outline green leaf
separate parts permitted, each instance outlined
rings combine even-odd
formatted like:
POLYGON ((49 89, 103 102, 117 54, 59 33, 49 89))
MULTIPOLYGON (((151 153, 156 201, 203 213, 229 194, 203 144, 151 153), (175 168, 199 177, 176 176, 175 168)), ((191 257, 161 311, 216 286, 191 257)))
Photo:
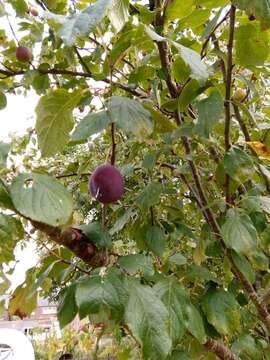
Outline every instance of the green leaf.
POLYGON ((258 206, 259 207, 268 214, 270 214, 270 198, 267 196, 250 196, 246 198, 245 199, 245 200, 254 202, 254 206, 258 206))
POLYGON ((101 310, 110 314, 112 318, 120 320, 123 315, 125 306, 127 299, 127 294, 123 277, 113 274, 109 274, 104 277, 96 276, 93 277, 77 284, 76 291, 76 302, 78 306, 80 318, 83 318, 90 314, 98 314, 101 310))
POLYGON ((200 84, 204 84, 209 76, 209 72, 207 66, 202 62, 199 54, 195 51, 178 43, 174 41, 169 40, 161 36, 154 31, 149 27, 145 27, 145 32, 153 41, 162 42, 166 41, 171 43, 179 52, 180 55, 185 63, 190 69, 191 73, 190 78, 197 80, 200 84))
POLYGON ((112 0, 112 4, 110 10, 108 14, 110 20, 112 24, 118 33, 123 27, 128 20, 129 16, 128 7, 129 9, 129 0, 112 0))
POLYGON ((192 360, 188 355, 188 354, 178 350, 174 350, 171 355, 172 356, 170 356, 165 360, 192 360))
POLYGON ((90 136, 100 132, 105 129, 106 129, 108 125, 112 122, 111 119, 106 111, 99 111, 101 112, 94 113, 90 113, 80 121, 80 122, 75 129, 71 136, 71 139, 75 141, 86 141, 90 136))
POLYGON ((232 252, 232 258, 234 262, 237 267, 241 272, 248 280, 252 285, 255 282, 256 278, 255 272, 253 270, 251 265, 244 255, 242 255, 235 252, 232 252))
POLYGON ((37 119, 36 124, 36 128, 38 139, 38 143, 43 157, 55 155, 57 152, 61 152, 63 150, 69 139, 69 134, 74 125, 74 121, 72 113, 73 110, 78 103, 82 93, 79 91, 71 93, 64 89, 57 89, 40 98, 40 99, 36 108, 37 119))
POLYGON ((6 162, 10 149, 10 144, 2 142, 0 142, 0 170, 1 168, 2 167, 6 167, 6 162))
POLYGON ((185 323, 185 325, 188 330, 201 344, 205 343, 206 339, 206 335, 204 327, 202 318, 200 313, 195 306, 191 303, 189 299, 187 298, 185 302, 183 303, 182 310, 185 323))
POLYGON ((209 74, 208 68, 207 67, 201 60, 201 58, 199 54, 193 50, 178 43, 174 41, 171 43, 176 47, 179 52, 180 55, 184 61, 186 65, 190 68, 191 72, 190 78, 197 80, 200 84, 204 84, 208 78, 209 74))
POLYGON ((192 281, 196 283, 199 280, 204 281, 208 281, 212 280, 213 281, 217 281, 215 275, 206 268, 205 267, 194 264, 193 264, 191 265, 190 265, 185 275, 185 276, 188 281, 192 281))
POLYGON ((112 235, 113 235, 118 232, 122 230, 125 226, 136 213, 133 208, 129 208, 128 210, 124 212, 124 213, 121 217, 117 219, 112 228, 109 230, 109 234, 112 235))
POLYGON ((222 289, 216 289, 210 288, 204 296, 201 302, 202 308, 209 323, 214 326, 219 333, 223 335, 231 335, 238 331, 240 327, 240 307, 238 303, 234 297, 231 293, 222 289))
POLYGON ((8 190, 5 184, 1 178, 0 179, 0 207, 9 209, 13 209, 14 207, 8 190))
POLYGON ((168 7, 166 9, 165 17, 167 22, 177 19, 181 19, 187 16, 193 11, 195 7, 194 0, 187 0, 183 3, 182 0, 173 0, 173 1, 169 3, 168 7))
POLYGON ((167 279, 157 283, 154 287, 154 290, 158 296, 166 306, 169 313, 169 318, 168 322, 169 334, 174 344, 180 341, 184 334, 185 328, 185 323, 183 314, 182 309, 185 304, 187 300, 187 296, 183 287, 176 281, 167 279))
POLYGON ((2 92, 0 92, 0 110, 4 109, 5 108, 7 104, 7 100, 6 95, 2 92))
POLYGON ((247 24, 239 26, 236 30, 235 39, 236 39, 235 43, 236 55, 237 60, 241 66, 246 67, 258 66, 262 66, 268 57, 270 52, 269 45, 269 35, 267 31, 261 31, 258 24, 247 24))
POLYGON ((62 328, 69 324, 75 317, 78 311, 78 308, 75 299, 76 284, 73 284, 65 290, 64 294, 61 297, 61 299, 58 305, 57 314, 60 325, 61 329, 62 328))
POLYGON ((255 172, 255 170, 253 162, 250 156, 246 154, 243 150, 240 149, 235 147, 231 147, 231 148, 225 155, 224 160, 224 164, 225 172, 234 180, 238 182, 242 183, 252 178, 252 177, 255 172))
POLYGON ((129 255, 121 257, 120 257, 118 262, 120 266, 126 270, 129 274, 134 275, 138 273, 140 273, 143 275, 150 276, 154 275, 154 271, 153 262, 151 258, 151 257, 141 254, 135 254, 133 255, 129 255))
POLYGON ((160 198, 162 190, 162 186, 160 183, 156 183, 152 182, 153 183, 148 184, 144 189, 139 195, 136 200, 137 205, 143 210, 145 210, 154 205, 160 202, 160 198))
POLYGON ((233 0, 234 5, 240 9, 245 10, 248 16, 252 15, 257 19, 261 21, 262 27, 264 29, 266 29, 270 27, 270 1, 268 0, 233 0))
POLYGON ((114 96, 109 98, 106 104, 109 113, 111 118, 119 127, 125 131, 133 133, 138 139, 142 140, 153 132, 153 124, 152 117, 149 111, 144 108, 138 101, 127 98, 127 97, 114 96))
POLYGON ((24 230, 21 222, 17 219, 9 215, 1 214, 0 212, 0 263, 6 262, 7 263, 14 258, 13 252, 16 245, 18 241, 24 239, 24 230))
POLYGON ((130 286, 130 295, 128 303, 126 307, 125 315, 126 321, 133 334, 141 344, 142 348, 143 358, 151 360, 161 359, 166 359, 171 350, 172 342, 168 332, 168 326, 169 314, 163 302, 157 297, 155 291, 148 286, 142 285, 134 281, 130 286))
POLYGON ((213 128, 218 122, 220 118, 223 111, 224 105, 223 99, 219 91, 214 90, 209 97, 205 99, 200 101, 197 106, 198 106, 198 122, 195 127, 195 131, 200 135, 204 137, 208 138, 213 128))
POLYGON ((188 106, 188 105, 192 103, 192 102, 200 93, 200 87, 198 81, 194 80, 192 80, 187 83, 187 84, 181 92, 181 93, 178 99, 178 106, 181 112, 184 112, 188 106))
POLYGON ((184 257, 181 253, 177 253, 169 257, 168 261, 170 261, 168 262, 174 265, 179 265, 177 266, 185 265, 187 262, 187 260, 185 256, 184 257))
POLYGON ((27 3, 23 0, 8 0, 8 2, 12 5, 16 12, 16 15, 20 17, 25 17, 28 9, 28 7, 27 3))
POLYGON ((243 334, 239 336, 239 338, 233 343, 232 347, 232 351, 242 358, 244 359, 245 358, 254 360, 258 360, 262 359, 262 354, 259 347, 258 347, 254 338, 249 334, 243 334))
POLYGON ((251 220, 247 214, 243 210, 235 208, 236 209, 230 209, 227 213, 226 220, 224 224, 221 229, 224 241, 227 247, 234 250, 238 253, 249 256, 255 251, 258 243, 258 235, 256 230, 251 220))
POLYGON ((172 74, 176 81, 180 83, 185 83, 188 79, 190 75, 191 72, 189 67, 180 56, 181 55, 177 55, 176 57, 175 55, 174 61, 172 65, 172 74))
POLYGON ((72 215, 73 205, 72 197, 65 187, 59 182, 47 175, 34 173, 32 174, 22 174, 18 176, 13 180, 11 188, 11 195, 15 208, 23 215, 33 220, 54 226, 57 226, 66 224, 72 215))
POLYGON ((148 249, 152 251, 155 255, 160 256, 162 256, 166 246, 166 241, 164 232, 160 227, 156 226, 149 226, 146 232, 145 243, 148 249))
POLYGON ((74 45, 76 41, 79 36, 85 36, 94 31, 95 29, 106 15, 107 11, 111 5, 111 0, 98 0, 93 4, 92 4, 86 9, 82 12, 78 14, 72 16, 66 19, 61 28, 59 34, 63 39, 66 45, 70 46, 74 45))
POLYGON ((98 248, 103 248, 112 246, 111 245, 111 237, 109 233, 106 230, 102 229, 102 228, 101 224, 97 222, 93 222, 86 225, 77 225, 76 228, 80 229, 87 236, 89 240, 90 241, 95 244, 98 248))

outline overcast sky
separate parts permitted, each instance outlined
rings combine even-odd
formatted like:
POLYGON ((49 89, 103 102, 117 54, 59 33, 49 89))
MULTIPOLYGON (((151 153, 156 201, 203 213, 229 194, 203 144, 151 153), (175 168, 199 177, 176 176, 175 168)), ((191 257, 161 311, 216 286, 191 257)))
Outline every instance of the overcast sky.
MULTIPOLYGON (((35 122, 35 112, 34 110, 38 100, 38 96, 33 93, 29 92, 27 97, 20 95, 8 95, 7 100, 7 107, 0 111, 0 140, 7 142, 9 141, 9 136, 11 133, 19 135, 23 135, 26 131, 26 129, 33 126, 35 122)), ((35 265, 37 260, 37 256, 35 252, 35 247, 33 243, 31 243, 22 251, 18 248, 16 251, 16 259, 20 261, 16 265, 14 275, 11 276, 12 286, 13 290, 18 285, 24 281, 25 275, 25 270, 35 265)))

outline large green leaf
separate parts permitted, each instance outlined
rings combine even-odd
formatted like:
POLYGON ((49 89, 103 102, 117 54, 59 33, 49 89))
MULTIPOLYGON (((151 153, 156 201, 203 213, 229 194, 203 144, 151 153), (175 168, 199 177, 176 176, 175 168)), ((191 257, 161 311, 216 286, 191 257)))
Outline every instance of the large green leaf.
POLYGON ((107 312, 112 318, 120 320, 123 315, 125 306, 127 299, 127 293, 124 278, 114 274, 109 274, 104 277, 98 276, 94 276, 82 282, 78 283, 76 290, 76 300, 79 310, 80 317, 83 318, 90 314, 97 314, 101 311, 107 312))
POLYGON ((198 122, 194 130, 199 134, 207 138, 208 138, 210 133, 215 125, 217 124, 222 113, 224 109, 223 100, 219 91, 214 90, 208 98, 201 100, 198 104, 198 122))
POLYGON ((169 21, 177 19, 181 19, 187 16, 193 11, 195 7, 194 0, 187 0, 184 2, 181 0, 173 0, 173 1, 169 3, 168 7, 166 9, 166 20, 169 21))
POLYGON ((169 313, 162 301, 157 296, 153 289, 148 286, 142 285, 134 281, 130 286, 130 295, 125 314, 126 321, 133 334, 141 344, 142 348, 142 352, 145 359, 153 360, 160 359, 160 360, 165 359, 171 350, 172 342, 168 330, 169 313))
POLYGON ((108 13, 109 18, 116 31, 120 31, 123 27, 127 21, 129 16, 128 7, 129 9, 129 0, 112 0, 112 4, 109 12, 108 13))
POLYGON ((58 318, 60 325, 61 329, 62 328, 70 323, 75 317, 78 311, 77 305, 75 299, 75 297, 76 285, 74 284, 69 287, 66 290, 62 296, 59 303, 57 311, 58 318))
POLYGON ((31 219, 32 220, 39 221, 46 224, 57 226, 66 224, 72 215, 73 205, 72 197, 65 187, 59 182, 47 175, 34 173, 32 174, 22 174, 18 176, 13 180, 11 188, 11 195, 15 208, 23 215, 31 219))
POLYGON ((264 64, 269 55, 270 51, 269 46, 269 33, 266 31, 261 31, 258 24, 245 24, 237 28, 235 36, 236 42, 235 41, 236 55, 237 59, 240 65, 244 67, 260 66, 264 64))
POLYGON ((268 0, 233 0, 234 5, 243 10, 245 10, 248 16, 252 16, 252 15, 257 19, 261 21, 262 27, 264 29, 266 29, 270 27, 270 1, 268 0))
POLYGON ((128 132, 132 133, 141 140, 142 140, 153 132, 153 124, 152 117, 149 111, 144 108, 138 101, 127 98, 127 97, 114 96, 109 98, 106 104, 109 113, 112 120, 122 129, 128 132))
POLYGON ((236 209, 230 209, 227 213, 226 220, 224 224, 221 229, 224 241, 227 247, 234 250, 238 253, 245 255, 251 255, 256 249, 258 242, 258 235, 256 230, 250 218, 243 210, 235 208, 236 209))
POLYGON ((232 258, 234 262, 237 267, 241 272, 241 273, 245 275, 245 276, 252 285, 255 282, 256 278, 255 272, 254 271, 251 265, 244 255, 238 254, 234 252, 232 252, 232 258))
POLYGON ((106 128, 112 121, 107 112, 105 111, 101 111, 96 113, 91 113, 84 117, 77 126, 72 134, 71 139, 75 141, 86 141, 90 136, 100 132, 106 128))
POLYGON ((240 327, 240 307, 238 303, 234 297, 231 293, 222 289, 216 289, 210 288, 204 296, 201 302, 203 310, 209 323, 213 325, 218 332, 223 335, 231 335, 237 331, 240 327))
POLYGON ((248 180, 252 177, 255 172, 254 164, 253 163, 252 159, 247 153, 240 149, 235 147, 233 147, 225 154, 224 161, 224 167, 227 174, 234 180, 238 182, 242 183, 248 180))
POLYGON ((154 31, 149 27, 144 27, 147 34, 153 41, 162 42, 169 42, 178 50, 180 55, 185 63, 190 69, 191 73, 190 77, 198 81, 199 83, 204 84, 208 77, 209 73, 207 66, 202 62, 199 54, 195 51, 178 43, 174 41, 169 40, 161 36, 154 31))
POLYGON ((139 273, 143 275, 147 275, 150 276, 154 275, 154 270, 152 258, 148 256, 141 254, 131 254, 133 255, 129 255, 121 257, 120 257, 118 262, 121 267, 122 268, 126 270, 129 274, 133 275, 139 273))
POLYGON ((185 323, 182 309, 185 305, 187 296, 183 287, 176 281, 167 279, 157 283, 154 287, 154 290, 158 296, 166 306, 169 313, 169 319, 168 324, 169 332, 174 344, 180 341, 184 333, 185 329, 185 323))
POLYGON ((241 334, 235 341, 232 346, 232 351, 242 358, 244 359, 261 360, 262 358, 261 345, 257 342, 256 341, 254 337, 253 337, 249 334, 241 334))
POLYGON ((63 24, 62 28, 60 29, 59 34, 63 39, 66 45, 70 46, 74 45, 76 41, 79 36, 85 36, 94 31, 96 27, 102 20, 106 14, 108 9, 111 5, 111 0, 99 0, 90 5, 87 9, 80 13, 74 15, 69 18, 67 18, 63 24))
POLYGON ((39 147, 43 157, 51 156, 63 150, 69 139, 69 134, 74 125, 74 121, 72 113, 73 110, 77 104, 81 96, 81 92, 78 91, 70 94, 66 89, 57 89, 40 98, 36 110, 37 117, 36 126, 39 147))
POLYGON ((158 256, 162 256, 165 249, 166 244, 166 240, 164 232, 161 228, 155 225, 153 226, 149 226, 147 229, 145 237, 145 243, 148 249, 151 250, 154 254, 158 256))
POLYGON ((204 84, 209 76, 209 72, 207 66, 203 63, 199 54, 195 51, 176 42, 172 42, 172 44, 176 47, 179 52, 180 55, 186 64, 190 69, 191 73, 190 77, 193 79, 197 80, 200 84, 204 84))
POLYGON ((140 194, 136 200, 136 202, 141 209, 145 210, 154 205, 160 202, 160 198, 162 189, 162 185, 158 183, 152 183, 148 184, 140 194))

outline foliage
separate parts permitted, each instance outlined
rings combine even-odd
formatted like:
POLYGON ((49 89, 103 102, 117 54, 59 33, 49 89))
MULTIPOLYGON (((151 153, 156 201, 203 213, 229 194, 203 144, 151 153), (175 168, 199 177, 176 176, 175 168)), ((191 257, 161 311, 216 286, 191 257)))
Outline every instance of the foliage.
MULTIPOLYGON (((9 143, 0 142, 0 259, 5 265, 13 260, 16 246, 26 246, 28 241, 35 241, 40 255, 39 264, 27 272, 25 282, 13 292, 9 312, 24 318, 35 307, 37 292, 59 302, 58 315, 61 326, 65 327, 78 315, 101 327, 100 338, 105 334, 114 337, 117 359, 175 360, 180 359, 270 359, 269 343, 270 323, 269 257, 270 253, 270 195, 269 78, 270 0, 189 0, 155 1, 98 0, 91 4, 87 1, 47 0, 36 1, 37 16, 32 15, 25 0, 0 2, 0 17, 12 17, 10 24, 12 30, 1 28, 0 109, 11 106, 12 94, 36 92, 40 98, 35 108, 36 126, 20 138, 14 136, 9 143), (125 194, 118 202, 102 205, 88 194, 88 178, 98 165, 109 163, 118 167, 125 179, 125 194), (16 50, 17 45, 29 48, 34 55, 30 62, 17 61, 16 50), (17 158, 23 160, 17 167, 17 158)), ((97 343, 94 356, 102 356, 97 343)))

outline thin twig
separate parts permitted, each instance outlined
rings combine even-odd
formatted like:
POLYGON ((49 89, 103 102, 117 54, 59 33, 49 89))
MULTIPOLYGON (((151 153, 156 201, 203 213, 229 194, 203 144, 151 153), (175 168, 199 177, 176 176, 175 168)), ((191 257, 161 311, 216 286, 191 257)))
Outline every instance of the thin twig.
MULTIPOLYGON (((231 96, 232 75, 233 63, 233 45, 234 41, 235 23, 235 17, 236 9, 234 5, 232 5, 230 11, 230 24, 229 39, 227 47, 227 60, 226 79, 226 83, 225 104, 224 102, 225 110, 225 130, 224 134, 225 142, 225 151, 228 151, 230 148, 230 138, 231 116, 231 102, 230 104, 231 96)), ((230 178, 227 173, 225 176, 225 190, 226 204, 231 204, 230 189, 230 178)))
POLYGON ((16 41, 19 46, 19 41, 14 30, 12 25, 9 19, 9 17, 6 13, 6 16, 9 26, 16 41))

